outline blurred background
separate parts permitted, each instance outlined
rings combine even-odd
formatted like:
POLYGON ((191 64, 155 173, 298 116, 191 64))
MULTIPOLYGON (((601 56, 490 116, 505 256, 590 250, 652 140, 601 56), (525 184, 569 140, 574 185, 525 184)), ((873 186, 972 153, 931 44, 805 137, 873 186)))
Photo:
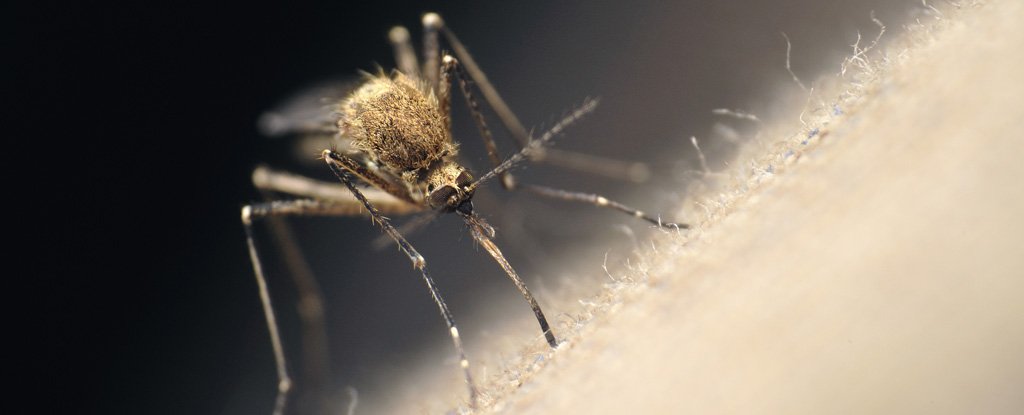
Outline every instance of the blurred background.
MULTIPOLYGON (((588 97, 601 97, 600 108, 557 141, 556 148, 649 164, 654 177, 643 184, 534 164, 516 172, 521 181, 603 194, 649 212, 674 213, 700 165, 688 137, 698 136, 713 171, 721 168, 737 145, 755 134, 757 124, 713 115, 711 109, 731 108, 769 117, 782 108, 773 97, 798 91, 786 69, 785 31, 792 43, 792 70, 808 84, 821 72, 834 73, 861 31, 867 39, 877 35, 872 12, 894 32, 921 8, 919 1, 843 1, 775 0, 754 2, 505 2, 318 2, 287 4, 233 2, 213 4, 15 5, 12 99, 20 106, 14 125, 31 132, 11 141, 26 154, 68 150, 71 163, 62 160, 27 183, 26 196, 44 192, 54 198, 39 209, 41 228, 25 240, 44 249, 28 288, 39 296, 32 325, 42 332, 31 351, 45 367, 31 387, 71 394, 74 398, 41 402, 45 412, 242 414, 270 412, 277 379, 239 219, 240 206, 261 199, 248 178, 259 163, 329 180, 326 169, 296 159, 291 141, 261 137, 255 125, 259 115, 293 93, 321 80, 354 78, 359 71, 394 66, 386 35, 393 25, 407 25, 418 43, 422 12, 439 11, 527 127, 543 128, 588 97)), ((426 290, 403 256, 391 248, 376 250, 368 245, 380 234, 365 218, 291 220, 326 297, 335 387, 355 386, 367 402, 382 398, 374 391, 401 378, 406 365, 426 359, 454 372, 446 331, 426 290)), ((495 183, 477 194, 477 209, 499 229, 497 242, 545 306, 567 285, 582 293, 600 288, 603 257, 620 262, 649 227, 617 213, 503 192, 495 183)), ((409 238, 424 254, 460 325, 472 356, 484 337, 506 335, 491 328, 503 317, 535 330, 530 311, 497 266, 474 246, 457 219, 445 217, 409 238)), ((267 231, 258 231, 288 348, 299 351, 294 287, 285 275, 267 231)), ((487 169, 487 159, 461 100, 455 99, 455 134, 467 163, 478 173, 487 169)), ((512 147, 508 137, 499 133, 499 147, 507 153, 512 147)), ((552 321, 564 310, 546 309, 552 321)))

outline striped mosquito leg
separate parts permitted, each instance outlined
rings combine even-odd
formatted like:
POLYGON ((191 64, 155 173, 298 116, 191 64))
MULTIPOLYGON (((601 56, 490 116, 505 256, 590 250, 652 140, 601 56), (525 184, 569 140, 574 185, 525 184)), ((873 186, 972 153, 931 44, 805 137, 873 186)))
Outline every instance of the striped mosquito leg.
POLYGON ((416 269, 420 271, 421 275, 447 326, 460 360, 460 367, 462 368, 469 391, 471 407, 476 408, 478 393, 472 378, 468 360, 454 319, 436 284, 427 271, 425 260, 415 249, 397 230, 390 222, 388 218, 384 217, 355 186, 343 161, 345 156, 330 150, 324 150, 322 156, 336 177, 343 182, 368 211, 375 222, 381 226, 382 230, 394 240, 402 251, 407 255, 416 269))
MULTIPOLYGON (((480 134, 483 140, 493 169, 502 163, 502 159, 498 152, 495 141, 469 84, 470 77, 459 63, 457 59, 449 55, 445 55, 443 61, 446 69, 451 68, 450 71, 457 76, 460 89, 480 134)), ((502 186, 506 189, 512 189, 515 185, 514 179, 509 172, 505 171, 499 176, 501 180, 502 186)))
POLYGON ((563 200, 587 203, 599 207, 614 209, 664 228, 677 229, 688 229, 690 225, 683 223, 664 222, 659 218, 652 217, 641 211, 596 194, 591 194, 579 192, 572 192, 548 187, 529 184, 522 184, 520 188, 542 196, 563 200))

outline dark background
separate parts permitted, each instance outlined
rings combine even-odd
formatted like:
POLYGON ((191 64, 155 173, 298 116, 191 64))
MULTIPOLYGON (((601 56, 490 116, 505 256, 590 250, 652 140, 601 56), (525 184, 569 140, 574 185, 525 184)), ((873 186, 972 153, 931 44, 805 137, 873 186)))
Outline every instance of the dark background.
MULTIPOLYGON (((736 145, 713 137, 712 126, 721 121, 749 135, 751 125, 710 116, 711 108, 736 108, 772 115, 771 95, 795 88, 785 70, 784 30, 794 42, 793 69, 808 82, 822 69, 833 73, 860 29, 868 38, 877 33, 868 12, 897 27, 919 2, 778 0, 761 2, 678 2, 671 4, 616 2, 513 2, 498 4, 409 2, 219 3, 138 3, 114 5, 52 4, 15 5, 10 14, 14 50, 5 66, 15 73, 7 97, 14 107, 8 157, 18 169, 8 175, 25 221, 13 227, 32 226, 23 238, 33 255, 24 257, 26 288, 17 288, 13 318, 31 327, 25 368, 29 390, 48 394, 38 412, 153 413, 268 413, 276 383, 270 349, 239 221, 239 207, 260 197, 249 184, 250 170, 260 162, 324 178, 325 171, 294 161, 289 143, 261 138, 254 125, 260 113, 291 93, 318 80, 353 77, 357 71, 393 66, 385 33, 396 23, 408 26, 418 41, 420 14, 440 11, 527 126, 543 126, 590 95, 603 98, 599 110, 558 142, 559 147, 653 164, 657 179, 641 186, 545 167, 531 167, 519 173, 524 180, 605 193, 651 211, 668 211, 685 196, 686 171, 697 166, 687 138, 698 135, 717 170, 736 145)), ((435 307, 403 257, 392 249, 376 251, 364 246, 378 234, 363 218, 295 221, 296 230, 328 297, 333 360, 338 387, 384 384, 401 377, 403 362, 415 359, 421 345, 448 341, 435 307)), ((623 223, 639 232, 648 228, 612 213, 503 193, 493 184, 479 196, 477 208, 499 226, 499 244, 531 285, 558 289, 560 252, 605 238, 623 223)), ((458 222, 448 218, 411 237, 427 257, 470 343, 488 324, 469 317, 490 301, 514 302, 518 296, 493 264, 472 246, 458 222)), ((273 244, 262 240, 288 341, 296 340, 293 289, 274 269, 273 244)), ((456 133, 468 164, 480 171, 487 163, 464 112, 456 112, 456 133)), ((573 252, 594 266, 579 273, 599 273, 604 244, 573 252)), ((525 305, 513 317, 530 319, 525 305)))

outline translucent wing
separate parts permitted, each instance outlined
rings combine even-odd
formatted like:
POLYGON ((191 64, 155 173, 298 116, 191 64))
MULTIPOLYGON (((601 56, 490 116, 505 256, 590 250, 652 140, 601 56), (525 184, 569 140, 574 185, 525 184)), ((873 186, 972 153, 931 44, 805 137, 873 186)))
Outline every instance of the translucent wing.
POLYGON ((263 113, 259 118, 258 127, 262 135, 273 138, 284 137, 293 137, 292 150, 295 158, 309 166, 322 166, 322 161, 318 159, 322 150, 328 148, 349 149, 350 141, 338 135, 336 124, 338 115, 335 110, 339 102, 344 99, 362 83, 356 76, 342 80, 337 79, 316 83, 292 95, 270 110, 263 113))
POLYGON ((291 96, 269 111, 262 114, 259 119, 258 124, 261 133, 270 137, 277 137, 289 135, 305 135, 309 134, 320 135, 334 135, 337 131, 335 124, 337 115, 333 112, 336 104, 345 97, 359 85, 359 81, 355 79, 342 81, 335 80, 318 83, 291 96))

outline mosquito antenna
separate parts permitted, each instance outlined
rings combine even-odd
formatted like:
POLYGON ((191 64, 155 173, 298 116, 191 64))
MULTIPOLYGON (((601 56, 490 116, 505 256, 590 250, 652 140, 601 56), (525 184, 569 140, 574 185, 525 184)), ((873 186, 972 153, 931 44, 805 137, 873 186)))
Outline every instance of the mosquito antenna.
POLYGON ((533 139, 517 153, 511 156, 467 187, 467 192, 472 192, 483 183, 509 170, 519 163, 525 160, 535 150, 550 142, 555 136, 560 134, 569 126, 587 114, 593 111, 599 103, 599 99, 595 98, 589 98, 584 101, 582 105, 564 117, 537 139, 533 139))

